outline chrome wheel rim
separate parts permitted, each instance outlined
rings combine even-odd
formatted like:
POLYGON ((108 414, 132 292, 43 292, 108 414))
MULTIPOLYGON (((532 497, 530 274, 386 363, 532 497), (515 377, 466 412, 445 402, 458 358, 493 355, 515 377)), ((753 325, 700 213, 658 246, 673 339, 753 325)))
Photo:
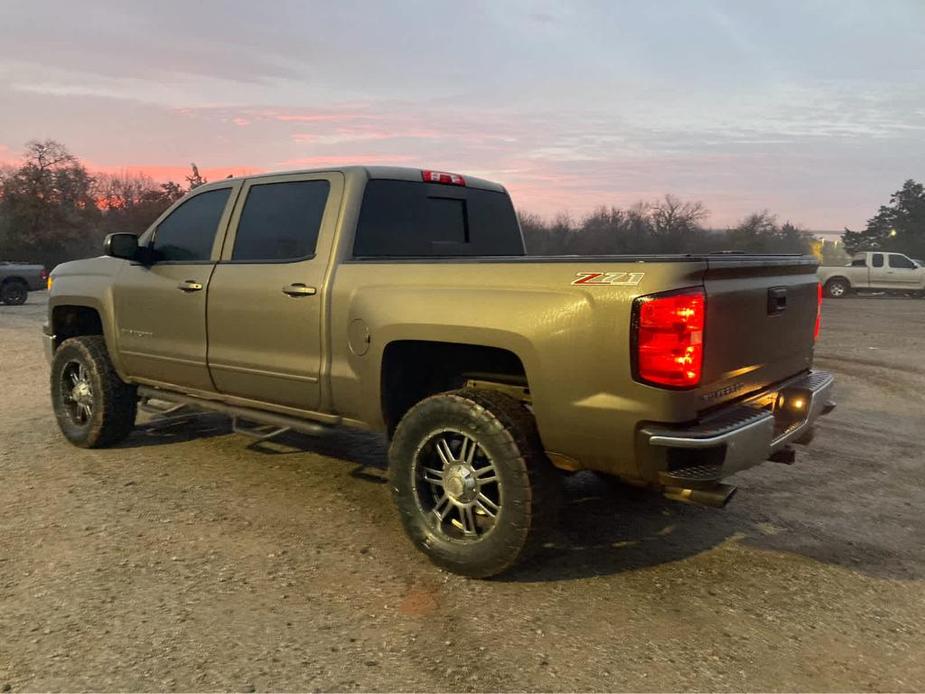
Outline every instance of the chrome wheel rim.
POLYGON ((93 415, 94 403, 94 395, 89 377, 89 373, 85 365, 77 361, 69 361, 63 368, 61 374, 60 390, 63 409, 73 423, 79 426, 85 426, 93 415))
POLYGON ((474 543, 482 539, 494 529, 502 509, 503 490, 493 461, 475 439, 459 431, 445 429, 430 434, 416 452, 413 467, 414 479, 419 506, 433 531, 445 539, 474 543))
POLYGON ((834 283, 830 288, 830 294, 833 296, 838 297, 842 296, 845 292, 844 286, 840 283, 834 283))

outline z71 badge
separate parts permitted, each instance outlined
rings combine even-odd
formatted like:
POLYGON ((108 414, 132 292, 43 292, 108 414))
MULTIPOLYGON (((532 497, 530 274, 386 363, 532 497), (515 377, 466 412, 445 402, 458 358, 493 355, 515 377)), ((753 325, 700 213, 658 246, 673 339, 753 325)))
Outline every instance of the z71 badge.
POLYGON ((577 279, 572 282, 571 285, 620 286, 635 286, 639 285, 646 273, 636 272, 631 273, 621 272, 580 272, 576 274, 577 279))

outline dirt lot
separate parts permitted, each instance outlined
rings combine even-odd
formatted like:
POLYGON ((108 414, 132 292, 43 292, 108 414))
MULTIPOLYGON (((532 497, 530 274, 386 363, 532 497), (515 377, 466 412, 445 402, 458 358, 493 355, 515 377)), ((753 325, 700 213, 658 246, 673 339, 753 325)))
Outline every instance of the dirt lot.
POLYGON ((0 686, 20 690, 795 690, 925 690, 925 363, 925 301, 861 297, 826 303, 817 364, 836 372, 838 406, 794 467, 770 464, 735 477, 741 492, 724 512, 685 506, 632 490, 614 490, 591 475, 576 475, 568 484, 569 502, 557 541, 530 565, 498 581, 471 581, 438 572, 404 540, 384 482, 384 443, 374 436, 340 433, 319 439, 295 436, 264 451, 229 430, 228 420, 211 414, 165 428, 144 425, 119 449, 84 452, 64 443, 51 416, 39 336, 45 297, 39 292, 23 307, 0 307, 0 363, 5 389, 0 405, 0 686))

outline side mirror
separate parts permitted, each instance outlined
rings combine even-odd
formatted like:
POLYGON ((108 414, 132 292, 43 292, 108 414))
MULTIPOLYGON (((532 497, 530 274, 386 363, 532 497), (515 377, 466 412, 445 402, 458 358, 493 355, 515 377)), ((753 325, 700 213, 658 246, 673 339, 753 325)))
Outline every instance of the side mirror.
POLYGON ((128 233, 114 233, 106 236, 104 243, 104 253, 108 256, 130 260, 137 260, 139 253, 138 238, 136 235, 128 233))

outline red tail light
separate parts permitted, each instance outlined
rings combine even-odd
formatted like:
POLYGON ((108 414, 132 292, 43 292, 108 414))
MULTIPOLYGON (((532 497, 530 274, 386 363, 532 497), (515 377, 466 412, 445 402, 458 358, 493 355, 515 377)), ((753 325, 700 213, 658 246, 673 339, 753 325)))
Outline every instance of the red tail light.
POLYGON ((705 294, 700 288, 640 297, 634 303, 634 335, 635 379, 655 385, 682 388, 694 387, 699 383, 702 375, 703 351, 703 338, 705 319, 705 294))
POLYGON ((466 185, 464 177, 460 175, 452 173, 427 170, 422 170, 422 179, 424 182, 445 184, 462 186, 466 185))
POLYGON ((814 329, 814 341, 817 340, 820 333, 821 321, 821 309, 823 298, 823 288, 822 283, 817 283, 817 310, 814 329))
POLYGON ((40 278, 43 282, 47 280, 48 278, 48 273, 47 271, 44 267, 40 272, 40 278))

